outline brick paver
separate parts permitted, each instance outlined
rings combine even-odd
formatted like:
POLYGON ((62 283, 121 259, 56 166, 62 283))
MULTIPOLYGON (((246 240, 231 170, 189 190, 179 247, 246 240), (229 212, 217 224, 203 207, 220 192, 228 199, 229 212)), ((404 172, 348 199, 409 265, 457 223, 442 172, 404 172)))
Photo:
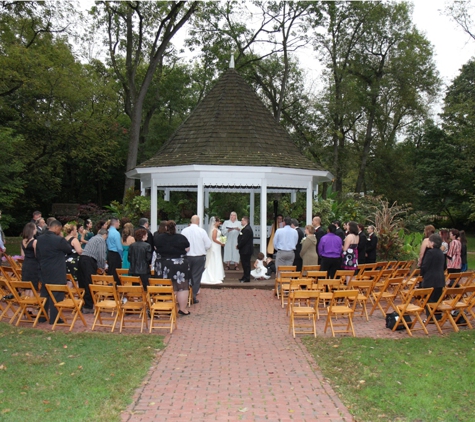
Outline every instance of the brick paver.
POLYGON ((147 379, 134 396, 134 402, 123 414, 122 421, 259 421, 263 420, 270 421, 352 421, 352 416, 340 401, 298 339, 294 340, 288 332, 288 318, 269 290, 204 289, 199 303, 191 308, 192 316, 178 319, 178 330, 167 337, 167 346, 150 372, 147 379))

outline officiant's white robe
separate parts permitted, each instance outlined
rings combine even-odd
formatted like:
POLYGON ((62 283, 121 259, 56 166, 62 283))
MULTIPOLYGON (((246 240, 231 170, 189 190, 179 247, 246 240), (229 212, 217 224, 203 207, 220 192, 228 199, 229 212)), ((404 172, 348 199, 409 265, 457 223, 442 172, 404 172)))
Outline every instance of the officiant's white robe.
POLYGON ((224 248, 224 262, 230 262, 239 263, 240 259, 239 250, 236 248, 241 227, 241 222, 237 220, 234 223, 230 220, 226 220, 222 226, 222 234, 228 237, 224 248), (226 229, 232 227, 240 228, 237 230, 233 230, 229 231, 226 229))

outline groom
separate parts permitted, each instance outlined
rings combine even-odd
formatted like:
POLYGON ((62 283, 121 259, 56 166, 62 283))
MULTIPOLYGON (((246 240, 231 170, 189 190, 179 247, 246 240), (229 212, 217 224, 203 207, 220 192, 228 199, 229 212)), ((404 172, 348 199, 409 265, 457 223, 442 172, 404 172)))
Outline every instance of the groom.
POLYGON ((246 282, 250 282, 251 262, 251 257, 253 253, 253 231, 249 223, 249 217, 245 216, 241 219, 241 223, 243 227, 238 237, 238 243, 236 247, 239 251, 242 265, 243 269, 243 277, 239 280, 241 283, 246 282))

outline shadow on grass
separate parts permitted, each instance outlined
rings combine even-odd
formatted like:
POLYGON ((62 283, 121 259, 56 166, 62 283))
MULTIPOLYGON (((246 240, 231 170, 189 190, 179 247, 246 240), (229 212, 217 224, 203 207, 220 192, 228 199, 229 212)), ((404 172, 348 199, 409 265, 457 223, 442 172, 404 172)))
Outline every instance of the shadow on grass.
POLYGON ((74 333, 48 332, 26 328, 16 328, 0 322, 0 421, 99 421, 120 421, 120 413, 130 403, 135 390, 142 382, 159 350, 163 348, 162 337, 154 335, 119 335, 107 333, 74 333))
POLYGON ((473 368, 475 360, 475 331, 465 330, 447 335, 421 338, 409 338, 401 340, 360 338, 315 339, 307 337, 302 340, 309 351, 314 357, 324 376, 331 384, 343 402, 358 421, 474 421, 473 410, 475 403, 475 374, 473 368))

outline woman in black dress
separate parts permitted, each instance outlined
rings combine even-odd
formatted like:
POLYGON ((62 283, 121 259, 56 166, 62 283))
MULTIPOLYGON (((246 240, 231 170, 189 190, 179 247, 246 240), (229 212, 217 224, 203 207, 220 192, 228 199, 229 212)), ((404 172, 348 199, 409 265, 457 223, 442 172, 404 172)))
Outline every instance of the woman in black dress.
POLYGON ((82 247, 80 242, 78 239, 78 235, 77 226, 74 224, 66 224, 63 228, 66 235, 65 239, 71 247, 71 251, 66 257, 66 261, 67 273, 71 274, 77 282, 78 263, 79 257, 82 253, 82 247))
POLYGON ((186 312, 186 308, 188 300, 189 288, 189 268, 186 254, 190 246, 189 242, 186 237, 176 232, 176 225, 175 221, 171 220, 166 223, 167 231, 155 237, 154 242, 155 249, 160 256, 161 274, 155 274, 160 278, 167 278, 172 280, 174 290, 176 293, 179 309, 178 313, 182 315, 189 315, 191 312, 186 312))
POLYGON ((22 269, 22 281, 31 281, 35 289, 38 290, 39 276, 39 264, 36 258, 36 245, 37 241, 35 237, 37 230, 35 223, 30 222, 25 225, 22 233, 21 254, 24 258, 22 269))

